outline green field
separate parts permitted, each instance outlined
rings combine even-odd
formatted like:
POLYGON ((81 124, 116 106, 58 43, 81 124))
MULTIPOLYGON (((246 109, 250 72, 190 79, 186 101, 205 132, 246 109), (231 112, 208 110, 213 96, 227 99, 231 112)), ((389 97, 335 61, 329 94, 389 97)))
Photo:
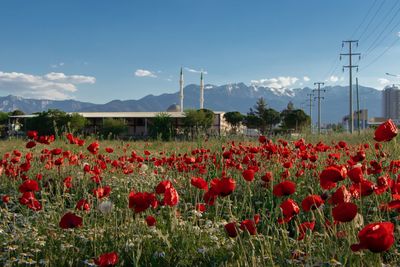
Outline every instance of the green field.
POLYGON ((135 142, 100 140, 98 151, 86 149, 96 140, 88 138, 83 146, 71 144, 64 136, 48 145, 38 143, 32 148, 26 149, 27 139, 0 141, 0 150, 2 158, 0 184, 0 244, 0 266, 94 266, 95 262, 101 266, 99 255, 114 252, 118 255, 117 266, 353 266, 395 266, 399 264, 399 206, 395 201, 400 193, 400 181, 398 177, 400 165, 400 150, 396 140, 376 144, 371 131, 359 135, 304 136, 304 141, 299 141, 302 136, 274 138, 262 144, 256 139, 230 138, 226 137, 192 142, 135 142), (394 243, 389 233, 379 232, 375 239, 360 242, 358 234, 366 225, 378 222, 390 222, 394 224, 394 243), (343 202, 356 204, 356 214, 344 214, 348 222, 341 222, 333 217, 332 210, 343 202), (336 184, 327 189, 321 184, 322 174, 329 167, 334 168, 336 184), (355 168, 361 169, 361 181, 357 182, 348 173, 355 168), (332 197, 341 187, 345 192, 338 203, 332 203, 332 197), (289 211, 283 205, 290 199, 298 205, 297 210, 289 211), (294 193, 285 187, 285 180, 295 184, 294 193), (202 178, 206 183, 201 190, 199 183, 194 182, 193 177, 202 178), (351 245, 360 243, 363 247, 359 252, 352 251, 351 245), (70 219, 62 217, 69 212, 82 219, 70 219), (379 245, 375 254, 369 242, 379 245), (76 206, 80 200, 85 200, 86 206, 76 206), (224 227, 231 222, 231 230, 224 227))

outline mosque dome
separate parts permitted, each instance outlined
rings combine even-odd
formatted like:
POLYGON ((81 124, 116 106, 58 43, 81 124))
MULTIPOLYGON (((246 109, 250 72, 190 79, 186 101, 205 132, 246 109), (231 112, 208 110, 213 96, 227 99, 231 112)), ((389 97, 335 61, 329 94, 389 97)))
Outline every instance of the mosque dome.
POLYGON ((180 105, 174 104, 173 104, 169 106, 166 111, 169 112, 179 112, 180 110, 180 105))

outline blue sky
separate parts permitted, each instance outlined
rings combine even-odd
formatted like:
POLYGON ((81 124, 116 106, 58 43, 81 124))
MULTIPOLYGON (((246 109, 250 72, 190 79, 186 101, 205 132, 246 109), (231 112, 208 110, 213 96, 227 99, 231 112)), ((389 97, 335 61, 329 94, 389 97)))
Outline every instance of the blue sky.
POLYGON ((38 1, 2 1, 0 11, 1 38, 0 45, 0 95, 12 94, 27 97, 61 99, 70 98, 97 103, 103 103, 116 99, 137 99, 148 94, 170 93, 178 91, 179 68, 185 67, 185 84, 198 83, 200 74, 194 71, 205 70, 205 82, 218 85, 237 82, 270 86, 293 87, 311 86, 316 81, 326 81, 327 85, 348 84, 348 71, 343 73, 341 66, 348 63, 345 57, 340 63, 338 54, 347 52, 346 48, 341 49, 341 41, 350 38, 360 38, 360 44, 356 51, 366 55, 361 61, 355 60, 360 66, 359 78, 361 84, 382 89, 387 83, 400 83, 399 78, 387 76, 386 72, 400 74, 400 44, 397 34, 400 30, 400 1, 392 0, 314 0, 248 1, 224 0, 96 1, 92 0, 38 1))

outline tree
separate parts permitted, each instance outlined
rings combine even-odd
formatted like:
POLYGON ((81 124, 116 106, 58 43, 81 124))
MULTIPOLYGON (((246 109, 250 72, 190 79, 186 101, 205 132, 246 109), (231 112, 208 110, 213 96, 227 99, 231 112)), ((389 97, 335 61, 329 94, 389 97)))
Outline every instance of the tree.
POLYGON ((257 101, 253 108, 250 108, 250 112, 249 112, 244 120, 244 124, 249 128, 257 128, 263 133, 265 132, 267 125, 270 130, 272 130, 273 126, 280 123, 280 116, 279 112, 271 108, 267 108, 267 105, 264 98, 260 97, 257 101))
POLYGON ((8 122, 9 114, 5 112, 0 112, 0 125, 6 125, 8 122))
POLYGON ((169 141, 171 138, 173 134, 172 124, 172 120, 171 116, 167 113, 158 113, 152 121, 152 123, 150 126, 150 136, 154 139, 158 138, 159 137, 164 141, 169 141))
POLYGON ((186 129, 191 133, 192 137, 196 136, 200 134, 205 134, 209 128, 211 128, 212 125, 214 120, 214 114, 211 110, 205 109, 203 109, 195 110, 192 109, 190 110, 185 111, 185 116, 183 122, 186 129))
POLYGON ((18 110, 15 110, 9 113, 10 116, 13 116, 24 115, 26 114, 22 111, 17 109, 18 110))
POLYGON ((258 129, 260 124, 262 124, 262 119, 256 115, 250 113, 246 115, 244 119, 244 124, 245 124, 247 128, 254 128, 258 129))
POLYGON ((283 123, 282 128, 289 130, 289 129, 300 130, 304 129, 305 127, 309 127, 311 119, 303 110, 299 109, 296 109, 292 110, 283 110, 281 114, 283 123))
POLYGON ((77 113, 73 113, 73 114, 69 116, 69 120, 68 125, 71 131, 75 132, 81 130, 86 126, 87 122, 86 118, 81 115, 77 113))
POLYGON ((267 105, 265 99, 262 97, 260 97, 257 101, 255 105, 254 106, 254 114, 261 118, 267 109, 267 105))
POLYGON ((223 115, 224 119, 230 124, 234 133, 237 133, 238 127, 240 126, 244 119, 244 115, 237 111, 232 111, 234 112, 228 112, 223 115))
POLYGON ((270 131, 272 130, 273 126, 279 124, 281 121, 280 113, 274 109, 270 108, 268 109, 266 109, 262 117, 267 127, 269 127, 270 131))
POLYGON ((345 129, 344 128, 342 124, 340 123, 334 124, 336 123, 330 123, 326 125, 327 130, 328 129, 330 129, 334 132, 344 132, 345 129))
POLYGON ((49 109, 48 111, 44 111, 40 113, 36 113, 38 116, 27 119, 26 126, 26 130, 36 130, 41 135, 47 135, 56 134, 69 130, 67 129, 69 119, 69 115, 62 111, 57 109, 49 109))
POLYGON ((128 127, 123 119, 111 118, 105 118, 103 121, 103 125, 101 131, 100 131, 104 136, 115 135, 113 136, 118 136, 126 132, 128 128, 128 127))

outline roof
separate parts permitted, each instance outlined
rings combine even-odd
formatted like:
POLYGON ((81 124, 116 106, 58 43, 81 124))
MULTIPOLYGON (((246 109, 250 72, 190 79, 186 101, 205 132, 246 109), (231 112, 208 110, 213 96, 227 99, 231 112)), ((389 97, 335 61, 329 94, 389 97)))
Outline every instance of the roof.
POLYGON ((170 117, 177 118, 184 117, 184 113, 178 112, 79 112, 77 113, 86 118, 151 118, 155 117, 161 113, 170 115, 170 117))
MULTIPOLYGON (((160 114, 161 113, 170 115, 170 117, 175 118, 181 118, 185 117, 185 113, 183 112, 74 112, 86 118, 153 118, 160 114)), ((30 114, 28 115, 21 115, 9 116, 12 118, 31 118, 37 116, 36 114, 30 114)), ((215 111, 214 110, 214 114, 222 114, 225 112, 215 111)), ((69 112, 66 114, 73 114, 75 113, 69 112)))

